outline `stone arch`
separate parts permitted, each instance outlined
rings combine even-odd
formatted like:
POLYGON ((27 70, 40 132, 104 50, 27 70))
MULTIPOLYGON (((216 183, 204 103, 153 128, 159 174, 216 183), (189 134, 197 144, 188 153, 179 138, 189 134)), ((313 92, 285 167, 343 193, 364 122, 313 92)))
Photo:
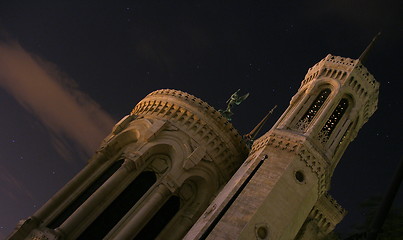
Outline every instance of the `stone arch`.
POLYGON ((162 232, 158 235, 159 239, 178 239, 182 238, 208 206, 212 197, 211 193, 216 192, 211 187, 210 181, 203 176, 199 175, 193 175, 186 179, 183 183, 178 193, 180 197, 181 201, 181 205, 180 209, 177 213, 166 226, 162 232), (175 232, 170 231, 174 228, 175 232))
POLYGON ((168 131, 163 131, 151 142, 153 151, 159 152, 163 152, 169 155, 172 161, 172 169, 182 169, 183 162, 188 155, 192 152, 192 148, 189 136, 184 133, 177 131, 173 134, 168 131))
POLYGON ((123 131, 117 135, 109 137, 111 138, 108 141, 108 137, 105 139, 101 146, 100 150, 95 158, 90 160, 91 161, 95 160, 95 159, 99 158, 103 158, 109 160, 111 156, 105 156, 109 154, 109 152, 118 153, 126 146, 130 144, 138 142, 140 134, 140 131, 135 129, 130 129, 123 131))

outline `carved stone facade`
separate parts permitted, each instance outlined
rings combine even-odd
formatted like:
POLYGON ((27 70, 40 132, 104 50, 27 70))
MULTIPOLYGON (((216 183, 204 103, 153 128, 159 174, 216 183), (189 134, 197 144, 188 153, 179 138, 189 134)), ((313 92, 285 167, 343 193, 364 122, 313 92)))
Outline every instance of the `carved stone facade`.
POLYGON ((255 141, 250 150, 231 123, 212 107, 198 98, 180 91, 166 89, 152 92, 137 104, 131 113, 118 122, 82 171, 76 176, 30 218, 20 223, 9 239, 183 239, 264 239, 289 240, 319 239, 327 235, 347 213, 327 192, 334 169, 350 141, 354 139, 361 127, 376 110, 379 85, 358 60, 328 55, 308 71, 296 95, 292 98, 289 106, 270 131, 255 141))

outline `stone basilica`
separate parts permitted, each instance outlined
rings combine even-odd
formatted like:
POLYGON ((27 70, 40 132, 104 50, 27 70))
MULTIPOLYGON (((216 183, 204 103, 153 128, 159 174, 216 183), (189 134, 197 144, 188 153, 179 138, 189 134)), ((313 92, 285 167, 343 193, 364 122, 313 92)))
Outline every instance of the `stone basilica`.
POLYGON ((163 240, 184 239, 188 240, 201 239, 237 239, 304 240, 321 239, 334 229, 347 212, 328 194, 332 174, 346 148, 377 108, 379 84, 362 64, 362 58, 356 59, 328 55, 309 69, 298 91, 291 100, 288 107, 272 128, 249 146, 245 140, 224 116, 202 100, 184 92, 166 89, 152 92, 137 104, 131 113, 118 122, 85 167, 41 208, 28 219, 21 221, 9 239, 61 239, 159 239, 163 240))

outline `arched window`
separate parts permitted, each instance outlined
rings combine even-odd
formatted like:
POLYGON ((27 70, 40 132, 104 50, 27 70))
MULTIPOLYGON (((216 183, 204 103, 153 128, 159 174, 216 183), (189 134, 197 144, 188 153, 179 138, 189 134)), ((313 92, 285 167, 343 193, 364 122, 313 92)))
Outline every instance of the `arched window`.
POLYGON ((58 227, 80 206, 110 177, 120 168, 124 161, 125 160, 120 160, 116 161, 104 172, 86 189, 73 201, 69 204, 63 212, 62 212, 46 226, 49 228, 54 229, 58 227))
POLYGON ((305 131, 316 115, 330 94, 331 93, 330 89, 326 88, 327 89, 322 90, 305 113, 301 118, 296 124, 296 130, 305 131))
POLYGON ((325 124, 319 133, 319 139, 322 143, 326 143, 329 139, 332 133, 336 127, 340 120, 342 118, 348 107, 348 100, 344 98, 342 99, 341 99, 339 103, 325 124))
POLYGON ((154 172, 147 171, 143 172, 126 187, 123 191, 87 228, 77 239, 103 239, 108 233, 123 217, 135 204, 149 189, 156 181, 156 177, 154 172))

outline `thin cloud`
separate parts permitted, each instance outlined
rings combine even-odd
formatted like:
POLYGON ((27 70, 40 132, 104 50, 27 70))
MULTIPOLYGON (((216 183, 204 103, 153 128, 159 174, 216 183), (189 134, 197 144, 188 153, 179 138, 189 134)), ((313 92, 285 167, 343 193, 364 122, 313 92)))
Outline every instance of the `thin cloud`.
POLYGON ((26 188, 24 184, 23 184, 3 167, 0 164, 0 180, 1 184, 0 187, 0 191, 1 195, 13 200, 13 201, 17 201, 21 199, 21 198, 33 200, 33 196, 30 191, 26 188))
POLYGON ((45 61, 27 52, 16 42, 10 40, 6 42, 0 42, 0 86, 6 90, 27 110, 37 116, 44 125, 50 130, 52 139, 55 147, 64 158, 69 159, 68 152, 72 150, 72 146, 78 146, 81 152, 88 157, 96 150, 100 142, 110 131, 115 121, 92 100, 85 94, 79 91, 72 80, 60 71, 59 71, 55 65, 45 61))

